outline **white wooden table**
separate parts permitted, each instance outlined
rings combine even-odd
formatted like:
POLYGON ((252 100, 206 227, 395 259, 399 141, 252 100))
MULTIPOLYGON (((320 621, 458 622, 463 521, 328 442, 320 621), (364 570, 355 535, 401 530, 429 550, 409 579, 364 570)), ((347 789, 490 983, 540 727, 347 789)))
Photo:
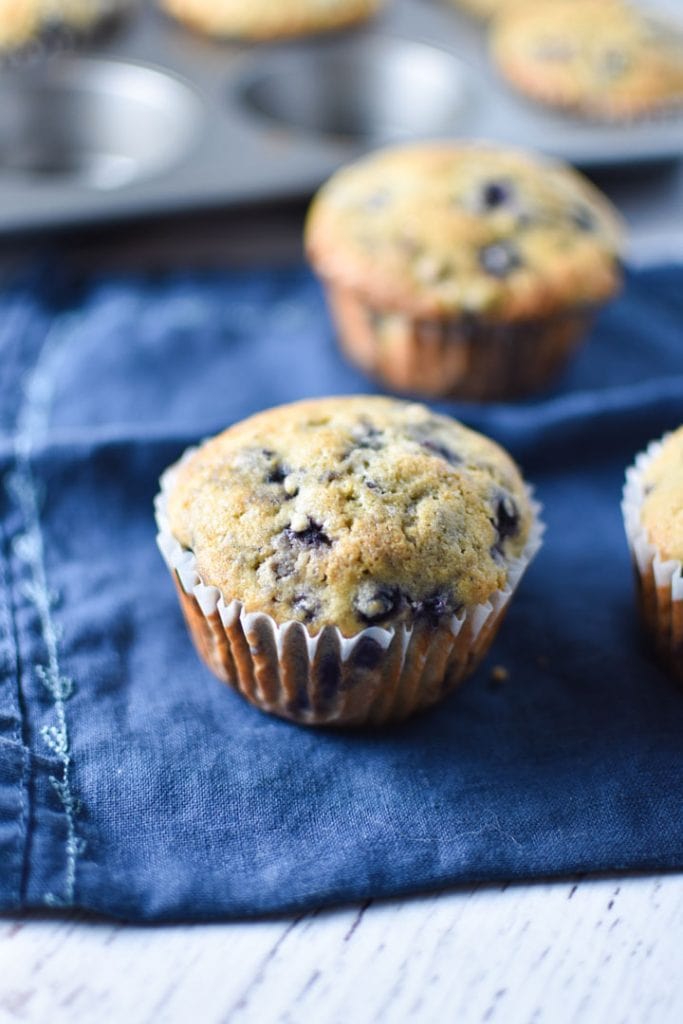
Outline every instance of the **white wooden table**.
MULTIPOLYGON (((0 918, 0 1023, 67 1024, 222 1022, 360 1024, 367 1022, 502 1022, 506 1024, 679 1024, 683 1021, 683 874, 667 876, 469 888, 448 893, 258 922, 186 926, 138 927, 88 921, 81 916, 0 918)), ((122 239, 119 235, 70 240, 71 256, 80 256, 85 267, 151 262, 157 264, 173 250, 200 262, 260 261, 266 252, 274 261, 298 256, 301 210, 291 214, 266 211, 229 230, 216 218, 197 223, 194 237, 183 222, 175 235, 172 224, 163 225, 155 235, 146 226, 122 239)), ((631 221, 634 254, 645 259, 662 253, 683 255, 683 165, 659 169, 646 180, 614 182, 610 190, 631 221)), ((6 258, 14 265, 18 249, 14 242, 6 258)))
POLYGON ((233 924, 148 927, 86 922, 82 919, 0 918, 0 1021, 45 1024, 175 1022, 285 1024, 364 1024, 368 1022, 503 1022, 507 1024, 679 1024, 683 1019, 683 875, 660 877, 581 881, 523 886, 475 887, 444 894, 315 913, 296 918, 233 924))

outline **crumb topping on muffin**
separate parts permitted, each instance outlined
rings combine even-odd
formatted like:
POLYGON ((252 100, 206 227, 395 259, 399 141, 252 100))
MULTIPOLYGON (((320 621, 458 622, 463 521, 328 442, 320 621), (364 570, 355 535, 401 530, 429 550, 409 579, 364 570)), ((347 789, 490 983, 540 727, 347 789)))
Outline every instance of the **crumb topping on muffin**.
POLYGON ((508 80, 526 94, 542 102, 609 119, 632 118, 683 101, 683 36, 680 29, 651 19, 622 0, 558 0, 552 3, 527 3, 502 14, 494 23, 492 45, 493 58, 508 80))
POLYGON ((243 37, 253 39, 290 36, 339 28, 370 17, 381 7, 385 0, 203 0, 158 0, 166 11, 195 30, 219 37, 243 37))
POLYGON ((650 541, 658 550, 662 560, 683 560, 683 426, 665 439, 660 452, 652 461, 644 473, 645 495, 641 511, 641 520, 650 541))
POLYGON ((248 611, 264 611, 277 622, 299 620, 314 634, 326 625, 337 625, 347 637, 370 625, 386 626, 423 619, 435 625, 463 609, 484 602, 506 584, 509 561, 523 554, 533 516, 525 485, 512 459, 496 443, 421 405, 366 396, 305 401, 262 412, 208 441, 180 466, 169 497, 169 527, 180 544, 194 553, 203 582, 218 587, 226 600, 240 599, 248 611))
POLYGON ((622 245, 620 220, 607 200, 578 173, 563 165, 492 145, 443 142, 385 149, 337 172, 317 195, 308 216, 305 244, 312 264, 324 279, 353 289, 371 305, 417 316, 451 317, 475 313, 492 321, 534 318, 604 301, 617 290, 621 276, 618 257, 622 245))

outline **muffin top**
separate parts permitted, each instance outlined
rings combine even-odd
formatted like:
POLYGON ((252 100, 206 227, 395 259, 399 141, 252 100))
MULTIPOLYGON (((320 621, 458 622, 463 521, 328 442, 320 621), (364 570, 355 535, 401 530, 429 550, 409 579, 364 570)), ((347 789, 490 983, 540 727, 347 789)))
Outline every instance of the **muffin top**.
POLYGON ((0 53, 19 49, 28 44, 38 31, 40 23, 39 9, 40 7, 39 0, 0 0, 0 53))
POLYGON ((492 320, 526 319, 602 301, 614 293, 621 278, 617 257, 621 244, 619 220, 608 201, 578 173, 563 165, 514 151, 481 144, 454 144, 443 142, 388 149, 374 154, 337 172, 316 196, 307 220, 306 245, 311 263, 324 278, 357 291, 372 306, 419 315, 443 317, 474 313, 492 320))
POLYGON ((194 553, 203 582, 218 587, 226 601, 239 598, 247 610, 266 612, 278 623, 298 619, 314 634, 327 625, 336 625, 348 637, 369 626, 388 626, 424 619, 433 624, 486 600, 507 582, 508 561, 523 554, 533 517, 525 485, 513 461, 496 443, 421 405, 386 398, 362 397, 312 400, 272 409, 247 419, 207 442, 179 466, 168 497, 169 526, 178 543, 194 553))
POLYGON ((493 58, 504 75, 526 94, 540 101, 599 118, 615 119, 632 118, 683 101, 683 46, 680 34, 648 18, 620 0, 558 0, 541 4, 536 1, 502 14, 495 22, 492 40, 493 58))
POLYGON ((671 559, 683 561, 683 426, 665 439, 661 451, 651 462, 644 473, 645 496, 641 511, 641 521, 647 533, 649 541, 657 548, 662 559, 666 561, 671 559))
POLYGON ((167 12, 199 31, 219 37, 242 37, 254 39, 295 35, 340 27, 371 16, 386 0, 158 0, 167 12))

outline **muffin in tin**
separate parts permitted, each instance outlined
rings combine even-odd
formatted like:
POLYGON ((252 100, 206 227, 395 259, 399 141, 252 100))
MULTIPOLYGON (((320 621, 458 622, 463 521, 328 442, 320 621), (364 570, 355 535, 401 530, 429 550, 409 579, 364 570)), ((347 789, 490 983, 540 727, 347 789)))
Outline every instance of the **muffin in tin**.
POLYGON ((681 28, 655 21, 622 0, 559 0, 541 3, 535 1, 502 13, 494 23, 491 45, 494 62, 507 81, 529 98, 582 116, 609 121, 620 121, 658 114, 680 106, 683 101, 683 39, 681 28))
POLYGON ((386 398, 362 397, 310 400, 266 411, 236 425, 194 450, 164 476, 157 506, 160 547, 177 582, 182 606, 198 651, 211 669, 256 705, 275 714, 307 724, 361 725, 403 718, 440 700, 471 672, 490 645, 513 592, 541 540, 536 508, 513 460, 494 442, 423 406, 386 398))
POLYGON ((683 684, 683 426, 659 441, 655 441, 639 456, 627 473, 622 506, 627 537, 632 554, 636 577, 639 606, 645 629, 662 664, 679 682, 683 684))
POLYGON ((386 0, 274 0, 175 0, 158 0, 166 12, 195 31, 218 38, 232 39, 266 40, 304 35, 340 29, 366 20, 377 12, 386 0))
POLYGON ((351 360, 392 389, 427 396, 447 395, 476 399, 495 399, 519 396, 546 387, 584 339, 597 309, 615 294, 621 283, 622 226, 610 203, 578 173, 561 164, 518 151, 488 145, 441 142, 382 150, 338 171, 315 197, 307 221, 305 239, 309 260, 325 284, 342 346, 351 360))

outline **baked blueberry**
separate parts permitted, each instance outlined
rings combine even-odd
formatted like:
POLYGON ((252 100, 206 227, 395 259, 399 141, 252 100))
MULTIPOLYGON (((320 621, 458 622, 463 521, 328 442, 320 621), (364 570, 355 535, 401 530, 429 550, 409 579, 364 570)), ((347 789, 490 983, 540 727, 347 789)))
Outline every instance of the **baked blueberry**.
POLYGON ((601 73, 607 77, 613 79, 624 75, 629 69, 631 65, 631 59, 629 55, 619 50, 612 49, 605 52, 600 58, 599 65, 601 73))
POLYGON ((439 457, 453 466, 463 463, 461 457, 444 444, 432 439, 428 438, 420 441, 421 447, 433 454, 439 457))
POLYGON ((308 517, 302 516, 294 518, 284 532, 285 537, 293 544, 313 548, 329 547, 332 543, 331 539, 325 532, 320 524, 308 517))
POLYGON ((518 248, 513 241, 505 239, 486 246, 480 250, 479 258, 482 268, 490 275, 497 278, 504 278, 521 267, 523 262, 518 248))
POLYGON ((487 182, 483 185, 481 193, 481 205, 484 210, 495 210, 501 207, 510 205, 513 201, 515 197, 515 192, 514 185, 509 181, 501 180, 487 182))
POLYGON ((292 600, 292 607, 297 616, 305 623, 311 623, 319 613, 320 609, 320 605, 310 593, 295 594, 292 600))
POLYGON ((444 617, 453 615, 453 603, 450 597, 447 593, 442 592, 433 594, 425 598, 415 601, 411 601, 411 608, 416 618, 426 620, 429 625, 436 628, 444 617))
POLYGON ((520 515, 519 510, 512 496, 504 493, 497 498, 495 506, 495 517, 493 522, 497 535, 497 539, 494 545, 495 551, 502 555, 505 541, 511 538, 515 538, 518 534, 520 526, 520 515))

